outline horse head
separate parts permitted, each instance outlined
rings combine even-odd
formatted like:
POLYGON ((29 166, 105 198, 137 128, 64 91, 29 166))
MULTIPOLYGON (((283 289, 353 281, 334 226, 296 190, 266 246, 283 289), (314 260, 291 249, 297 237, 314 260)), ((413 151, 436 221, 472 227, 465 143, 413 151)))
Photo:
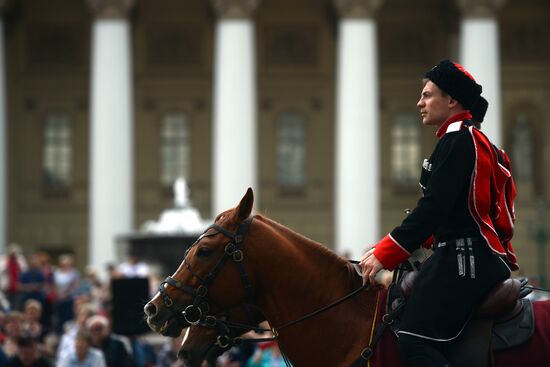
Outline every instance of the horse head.
POLYGON ((148 324, 153 331, 168 336, 178 336, 183 328, 206 322, 208 316, 233 308, 252 297, 254 281, 254 273, 244 265, 243 248, 252 219, 251 214, 254 199, 252 189, 249 188, 237 207, 223 212, 217 216, 215 220, 187 251, 182 262, 174 274, 168 277, 160 284, 157 294, 145 305, 144 310, 148 324))
POLYGON ((210 367, 216 366, 216 358, 233 346, 241 344, 243 339, 239 337, 250 331, 257 329, 259 323, 265 320, 265 318, 258 308, 247 305, 240 305, 239 307, 214 317, 209 318, 209 324, 195 325, 188 328, 178 353, 178 358, 183 361, 186 366, 191 367, 197 367, 201 366, 202 361, 206 361, 210 367))

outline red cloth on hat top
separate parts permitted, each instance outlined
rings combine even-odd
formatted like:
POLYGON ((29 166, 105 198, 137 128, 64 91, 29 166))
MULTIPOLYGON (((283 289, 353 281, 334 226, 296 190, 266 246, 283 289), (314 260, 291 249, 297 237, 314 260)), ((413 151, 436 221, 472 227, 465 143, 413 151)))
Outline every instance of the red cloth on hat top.
POLYGON ((461 65, 455 62, 452 62, 457 69, 459 69, 459 70, 473 81, 475 82, 476 81, 474 77, 461 65))

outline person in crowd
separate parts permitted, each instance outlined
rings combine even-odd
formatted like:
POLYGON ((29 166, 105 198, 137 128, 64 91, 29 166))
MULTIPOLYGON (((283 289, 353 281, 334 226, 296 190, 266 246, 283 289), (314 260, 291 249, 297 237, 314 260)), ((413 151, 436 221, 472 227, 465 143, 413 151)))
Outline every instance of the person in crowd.
POLYGON ((6 316, 5 312, 0 310, 0 366, 4 366, 7 362, 7 357, 4 351, 4 344, 6 341, 7 337, 5 332, 5 328, 6 316))
POLYGON ((66 355, 74 351, 75 341, 77 333, 81 330, 86 329, 86 323, 91 316, 95 315, 95 307, 89 303, 80 303, 76 302, 76 319, 72 322, 65 323, 66 329, 62 335, 57 349, 56 360, 56 366, 64 359, 66 355))
POLYGON ((41 320, 44 334, 46 334, 52 330, 52 317, 54 313, 54 306, 56 299, 56 293, 54 281, 54 268, 51 263, 51 258, 47 251, 40 250, 36 253, 40 267, 45 280, 45 286, 44 290, 45 294, 45 299, 43 306, 41 320))
POLYGON ((79 285, 80 278, 80 274, 75 267, 73 256, 69 254, 63 254, 59 256, 59 267, 54 272, 54 282, 56 293, 55 311, 56 317, 56 332, 59 336, 63 331, 63 325, 68 321, 74 318, 73 308, 74 300, 74 295, 79 285))
POLYGON ((21 293, 21 304, 23 304, 30 299, 35 299, 43 305, 46 299, 46 279, 41 268, 40 258, 38 254, 34 252, 29 259, 29 265, 28 269, 20 274, 19 281, 19 289, 21 293))
POLYGON ((86 328, 90 332, 92 339, 92 346, 102 350, 108 367, 133 367, 135 364, 133 359, 125 345, 122 341, 111 334, 110 324, 107 318, 101 315, 93 315, 86 323, 86 328))
POLYGON ((8 359, 2 347, 0 345, 0 366, 5 366, 7 364, 8 360, 8 359))
POLYGON ((99 278, 96 269, 88 264, 85 269, 85 277, 80 281, 79 286, 75 293, 75 298, 80 299, 85 299, 97 308, 98 311, 103 308, 104 300, 110 298, 106 294, 106 288, 99 278))
POLYGON ((382 269, 392 270, 409 258, 414 250, 424 245, 432 248, 435 252, 422 266, 416 281, 414 290, 401 317, 398 344, 399 349, 410 367, 437 367, 450 366, 445 351, 450 341, 458 337, 469 318, 483 299, 496 284, 510 277, 512 270, 518 270, 517 260, 510 242, 513 234, 515 187, 511 173, 509 159, 505 152, 495 147, 479 129, 489 103, 481 96, 482 88, 471 74, 458 64, 444 59, 426 74, 418 105, 424 126, 435 126, 438 141, 430 158, 424 161, 420 182, 423 193, 415 208, 404 221, 364 254, 360 262, 365 282, 375 283, 376 273, 382 269))
POLYGON ((18 244, 9 244, 6 256, 0 258, 0 288, 7 299, 10 309, 18 309, 19 306, 18 301, 18 284, 21 273, 27 270, 27 262, 18 244))
POLYGON ((143 338, 137 335, 129 336, 129 341, 131 348, 134 362, 136 367, 150 367, 155 366, 157 362, 157 358, 156 353, 152 344, 148 342, 143 338))
POLYGON ((182 361, 177 359, 177 355, 181 346, 185 331, 182 331, 179 337, 173 338, 168 339, 166 343, 162 346, 159 352, 158 361, 159 367, 185 367, 182 361))
POLYGON ((17 350, 16 355, 9 359, 6 365, 8 367, 54 367, 44 356, 42 356, 38 346, 37 340, 32 335, 26 334, 22 334, 17 339, 17 350))
POLYGON ((65 354, 62 358, 56 365, 58 367, 106 367, 105 359, 102 351, 91 346, 92 340, 90 333, 85 329, 79 329, 75 336, 74 343, 74 348, 69 353, 65 354))
POLYGON ((0 311, 3 312, 9 312, 11 308, 10 304, 7 298, 2 290, 0 290, 0 311))
POLYGON ((137 277, 142 278, 147 278, 149 275, 149 269, 148 265, 144 262, 140 261, 136 253, 131 253, 127 261, 121 263, 118 267, 118 271, 122 277, 127 278, 133 278, 137 277))
POLYGON ((248 360, 245 367, 285 367, 286 365, 277 343, 276 341, 271 341, 267 342, 263 342, 258 344, 254 353, 248 360))
POLYGON ((23 325, 24 317, 22 313, 18 311, 11 311, 5 318, 4 329, 5 337, 3 345, 3 351, 8 358, 14 357, 17 352, 17 341, 18 337, 22 334, 23 330, 23 325))
POLYGON ((41 303, 36 300, 32 299, 28 299, 23 306, 23 318, 22 327, 23 331, 29 334, 38 340, 42 342, 44 337, 43 328, 41 322, 42 311, 42 307, 41 303))

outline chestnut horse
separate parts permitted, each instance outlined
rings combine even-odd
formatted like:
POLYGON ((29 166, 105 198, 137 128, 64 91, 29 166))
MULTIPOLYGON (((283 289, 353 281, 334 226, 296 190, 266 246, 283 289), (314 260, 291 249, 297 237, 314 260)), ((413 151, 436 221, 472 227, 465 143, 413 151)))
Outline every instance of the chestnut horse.
MULTIPOLYGON (((295 367, 321 366, 348 367, 359 359, 362 352, 372 339, 375 317, 382 307, 381 292, 374 288, 367 288, 333 307, 302 320, 303 316, 330 304, 362 288, 362 281, 349 262, 339 257, 323 246, 310 240, 263 216, 250 217, 253 204, 253 194, 250 188, 237 207, 219 214, 213 224, 187 252, 182 263, 172 277, 167 277, 154 297, 144 308, 149 326, 155 331, 164 335, 172 335, 180 331, 182 326, 200 323, 206 312, 231 309, 250 301, 257 305, 277 334, 280 348, 295 367), (183 312, 187 324, 180 322, 183 312)), ((541 327, 538 322, 533 337, 527 344, 496 354, 497 367, 517 366, 517 361, 521 361, 521 365, 538 366, 550 359, 550 341, 548 335, 548 321, 541 327)), ((372 366, 400 366, 395 343, 378 343, 372 361, 372 366), (383 350, 381 344, 389 346, 383 350)), ((550 303, 534 304, 536 316, 546 316, 546 322, 550 319, 550 303)), ((391 340, 394 336, 386 331, 380 342, 391 340)))

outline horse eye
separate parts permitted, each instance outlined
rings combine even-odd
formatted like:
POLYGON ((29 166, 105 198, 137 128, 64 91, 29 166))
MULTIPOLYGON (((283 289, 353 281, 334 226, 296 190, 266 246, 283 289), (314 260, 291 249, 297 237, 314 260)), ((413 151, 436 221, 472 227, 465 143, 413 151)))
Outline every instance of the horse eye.
POLYGON ((200 247, 197 251, 196 256, 201 257, 206 257, 210 256, 213 252, 214 251, 210 248, 206 247, 200 247))

